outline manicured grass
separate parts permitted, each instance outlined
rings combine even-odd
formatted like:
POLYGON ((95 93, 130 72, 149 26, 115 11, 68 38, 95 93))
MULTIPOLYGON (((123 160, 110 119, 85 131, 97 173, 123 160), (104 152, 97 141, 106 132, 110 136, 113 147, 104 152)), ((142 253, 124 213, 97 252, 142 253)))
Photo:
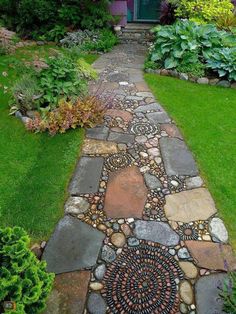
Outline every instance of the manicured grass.
MULTIPOLYGON (((4 93, 4 86, 10 87, 16 78, 16 73, 15 69, 17 60, 29 60, 38 55, 39 57, 46 56, 49 52, 51 48, 56 49, 55 47, 47 46, 37 47, 37 46, 17 50, 15 54, 11 56, 0 56, 0 153, 0 227, 13 226, 20 226, 26 229, 34 241, 48 238, 56 223, 63 214, 63 206, 67 193, 67 186, 79 155, 84 133, 82 129, 70 131, 65 134, 52 137, 46 134, 32 134, 27 131, 21 122, 14 117, 9 116, 9 109, 8 104, 10 92, 4 93), (1 74, 7 72, 7 77, 1 74)), ((97 58, 94 55, 83 56, 90 64, 97 58)))
POLYGON ((162 77, 152 74, 146 74, 145 78, 157 99, 174 119, 184 135, 186 141, 194 155, 199 165, 200 170, 215 201, 220 215, 225 222, 230 233, 230 240, 236 250, 236 144, 236 90, 210 86, 204 86, 167 77, 162 77))

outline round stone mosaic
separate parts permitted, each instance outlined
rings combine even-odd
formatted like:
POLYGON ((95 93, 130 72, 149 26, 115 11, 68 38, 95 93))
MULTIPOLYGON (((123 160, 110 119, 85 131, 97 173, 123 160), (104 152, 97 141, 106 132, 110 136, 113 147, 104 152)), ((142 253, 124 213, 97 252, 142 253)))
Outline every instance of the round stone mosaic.
POLYGON ((105 162, 105 166, 108 170, 113 171, 115 171, 119 169, 128 167, 131 163, 132 162, 132 158, 129 154, 125 153, 116 153, 118 154, 114 154, 108 157, 105 162))
POLYGON ((176 230, 179 235, 182 241, 183 240, 198 240, 198 230, 194 227, 196 226, 187 223, 178 227, 178 229, 176 230))
POLYGON ((179 302, 178 287, 177 282, 183 279, 183 275, 179 267, 177 262, 169 252, 167 248, 156 243, 144 241, 141 241, 139 246, 131 248, 124 248, 122 252, 113 263, 109 265, 103 280, 104 287, 102 290, 102 295, 106 300, 108 307, 108 313, 113 314, 138 314, 173 314, 178 312, 179 302))
POLYGON ((135 134, 136 135, 146 135, 150 134, 154 135, 155 134, 159 131, 157 127, 157 126, 154 125, 147 122, 137 122, 131 126, 131 132, 135 134))
POLYGON ((95 209, 92 209, 87 213, 85 215, 81 220, 95 227, 99 224, 103 222, 106 218, 104 211, 95 209))

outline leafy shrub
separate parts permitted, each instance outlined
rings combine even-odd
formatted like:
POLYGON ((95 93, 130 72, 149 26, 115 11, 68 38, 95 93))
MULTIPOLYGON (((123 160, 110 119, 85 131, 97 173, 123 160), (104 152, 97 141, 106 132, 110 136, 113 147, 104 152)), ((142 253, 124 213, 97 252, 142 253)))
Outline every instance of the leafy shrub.
POLYGON ((66 32, 67 31, 65 26, 63 25, 55 25, 51 30, 45 33, 45 35, 44 35, 46 40, 49 41, 57 42, 57 43, 65 36, 66 32))
MULTIPOLYGON (((218 19, 223 16, 228 16, 232 14, 233 6, 230 0, 208 0, 210 1, 202 0, 178 0, 177 3, 178 5, 175 11, 176 17, 187 18, 193 21, 206 23, 217 22, 218 19)), ((176 3, 176 0, 172 0, 170 1, 176 3)))
POLYGON ((234 72, 231 64, 234 62, 234 48, 236 44, 236 36, 230 33, 224 31, 220 31, 212 24, 202 25, 186 20, 183 21, 179 20, 174 25, 166 26, 159 26, 153 29, 156 38, 152 47, 151 47, 148 60, 155 63, 157 68, 161 67, 168 69, 174 69, 178 68, 183 72, 183 68, 190 69, 196 74, 196 70, 199 76, 204 69, 204 65, 200 68, 200 63, 205 63, 206 56, 208 56, 208 67, 212 69, 216 70, 213 65, 209 60, 212 56, 211 51, 216 51, 213 49, 226 48, 230 48, 224 59, 224 63, 222 59, 224 57, 217 55, 224 64, 228 61, 230 69, 226 70, 225 75, 228 75, 232 80, 234 75, 227 72, 234 72), (194 69, 193 63, 196 64, 196 68, 194 69))
POLYGON ((226 280, 222 289, 220 295, 224 303, 223 304, 223 311, 226 313, 231 313, 229 314, 235 313, 236 305, 236 273, 234 272, 230 272, 229 275, 228 279, 226 280))
POLYGON ((28 247, 30 242, 29 238, 24 230, 18 227, 1 229, 0 230, 0 307, 0 312, 3 313, 3 309, 1 306, 4 301, 12 301, 16 303, 16 310, 6 312, 8 313, 15 314, 35 314, 40 313, 44 310, 46 299, 52 287, 54 275, 46 272, 46 262, 40 262, 28 247))
POLYGON ((236 81, 236 47, 232 48, 216 48, 209 51, 204 54, 206 61, 206 66, 212 70, 217 71, 220 78, 221 77, 225 77, 232 81, 236 81))
POLYGON ((63 133, 70 128, 74 129, 78 127, 92 127, 97 124, 101 124, 106 108, 106 103, 101 99, 95 96, 87 96, 87 97, 80 99, 79 98, 75 101, 61 101, 58 108, 41 116, 38 114, 35 119, 31 120, 27 125, 28 130, 35 132, 41 132, 48 131, 50 135, 54 135, 57 133, 63 133))
POLYGON ((37 34, 42 35, 53 29, 58 25, 60 25, 72 28, 94 29, 106 27, 112 18, 108 10, 109 0, 73 0, 75 1, 67 0, 63 1, 53 0, 0 0, 0 15, 3 22, 7 27, 21 33, 21 34, 31 36, 32 32, 36 38, 37 34))
POLYGON ((112 49, 113 46, 118 43, 117 37, 112 31, 104 29, 104 30, 91 31, 87 30, 84 31, 80 30, 76 32, 74 32, 68 33, 66 37, 60 41, 63 46, 68 47, 73 47, 77 46, 80 51, 84 51, 88 52, 91 51, 102 52, 106 52, 112 49))
MULTIPOLYGON (((39 84, 41 90, 43 95, 40 100, 42 104, 50 105, 52 108, 56 107, 58 103, 61 98, 69 99, 86 93, 87 87, 86 78, 84 74, 79 66, 70 58, 61 54, 57 57, 48 59, 48 63, 49 67, 43 70, 38 74, 39 84)), ((88 72, 85 73, 88 75, 88 72)))

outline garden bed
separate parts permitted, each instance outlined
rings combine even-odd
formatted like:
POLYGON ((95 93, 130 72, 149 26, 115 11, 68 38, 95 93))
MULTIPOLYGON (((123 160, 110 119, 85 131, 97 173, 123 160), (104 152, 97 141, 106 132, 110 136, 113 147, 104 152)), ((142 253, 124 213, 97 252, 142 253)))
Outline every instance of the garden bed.
MULTIPOLYGON (((59 219, 63 214, 63 207, 66 196, 66 187, 69 181, 79 154, 84 132, 80 129, 74 130, 62 135, 57 135, 52 137, 47 134, 32 134, 27 131, 22 123, 14 117, 9 115, 9 104, 12 84, 18 79, 16 70, 19 62, 23 60, 28 62, 35 58, 39 58, 48 56, 50 49, 62 50, 60 48, 50 45, 44 46, 36 46, 18 49, 14 54, 10 55, 0 56, 0 143, 1 157, 0 170, 1 174, 0 179, 0 191, 1 195, 0 202, 1 226, 21 226, 29 233, 33 241, 38 240, 47 239, 59 219)), ((85 60, 91 63, 97 58, 95 55, 82 55, 85 60)))

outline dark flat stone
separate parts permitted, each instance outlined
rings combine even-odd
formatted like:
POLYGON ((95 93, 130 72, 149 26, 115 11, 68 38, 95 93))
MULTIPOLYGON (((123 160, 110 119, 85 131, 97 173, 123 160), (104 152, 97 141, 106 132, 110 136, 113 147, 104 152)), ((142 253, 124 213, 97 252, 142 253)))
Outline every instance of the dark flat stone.
POLYGON ((86 137, 89 138, 95 139, 106 140, 109 132, 109 128, 105 126, 98 126, 93 128, 87 129, 86 130, 86 137))
POLYGON ((87 308, 88 308, 90 314, 105 314, 107 306, 105 301, 100 294, 96 293, 91 293, 88 298, 87 308))
POLYGON ((85 306, 87 292, 90 279, 90 271, 77 271, 61 274, 56 276, 53 289, 47 301, 47 306, 46 310, 43 314, 83 314, 85 306))
POLYGON ((188 149, 185 143, 179 139, 175 138, 170 138, 164 137, 160 139, 160 142, 161 152, 164 162, 164 164, 167 175, 186 175, 193 176, 198 174, 198 171, 194 160, 192 155, 188 149))
POLYGON ((174 246, 178 244, 179 242, 179 237, 177 233, 173 230, 171 228, 167 223, 152 221, 139 220, 135 222, 135 224, 134 235, 139 239, 155 242, 168 246, 174 246))
POLYGON ((220 291, 219 288, 220 286, 222 289, 223 283, 227 277, 227 275, 223 274, 214 274, 208 276, 202 277, 197 281, 195 289, 196 293, 196 297, 197 313, 200 314, 220 314, 225 313, 223 310, 223 303, 220 297, 219 296, 220 291))
POLYGON ((110 133, 108 139, 108 141, 112 141, 118 143, 126 143, 124 144, 133 143, 134 141, 134 135, 130 134, 123 133, 111 132, 110 133))
POLYGON ((52 236, 47 244, 43 254, 43 259, 47 261, 47 269, 49 272, 53 272, 57 274, 79 270, 85 268, 89 268, 95 265, 105 236, 103 233, 95 229, 89 225, 77 219, 70 216, 66 216, 60 220, 52 236))
POLYGON ((79 161, 76 167, 76 169, 73 177, 69 186, 69 193, 72 195, 84 194, 89 193, 94 193, 98 192, 99 186, 99 182, 102 170, 104 160, 100 157, 82 157, 79 161))
POLYGON ((162 111, 159 112, 147 113, 146 116, 149 121, 154 124, 163 123, 167 123, 171 121, 168 115, 164 111, 160 112, 162 111))

